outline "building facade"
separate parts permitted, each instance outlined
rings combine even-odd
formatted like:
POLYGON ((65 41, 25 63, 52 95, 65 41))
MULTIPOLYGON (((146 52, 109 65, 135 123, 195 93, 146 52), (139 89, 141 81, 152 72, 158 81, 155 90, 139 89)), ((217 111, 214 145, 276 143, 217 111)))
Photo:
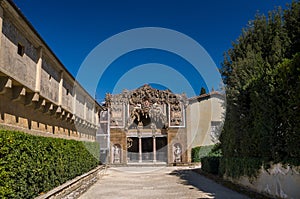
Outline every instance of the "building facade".
POLYGON ((0 0, 0 127, 19 130, 44 136, 61 137, 69 139, 87 140, 100 142, 102 162, 113 164, 160 164, 187 163, 191 162, 191 148, 198 146, 210 145, 217 142, 219 129, 222 123, 224 110, 224 96, 215 92, 188 99, 184 94, 175 94, 168 90, 158 90, 146 85, 131 91, 127 90, 115 95, 107 94, 105 106, 100 106, 75 79, 68 71, 16 6, 11 0, 0 0))
POLYGON ((134 164, 138 163, 159 164, 187 163, 191 162, 191 151, 192 147, 215 144, 217 141, 217 136, 215 132, 215 126, 220 126, 222 122, 222 107, 223 99, 220 94, 216 93, 210 95, 206 94, 201 96, 189 99, 183 94, 175 94, 168 90, 158 90, 147 85, 131 91, 125 90, 120 94, 112 95, 107 93, 106 100, 106 106, 108 109, 106 120, 107 138, 109 141, 108 147, 109 155, 108 162, 112 164, 134 164))
POLYGON ((0 0, 0 125, 11 128, 41 135, 78 139, 96 140, 96 131, 99 125, 99 113, 102 108, 85 90, 68 71, 22 14, 12 1, 6 0, 0 0))

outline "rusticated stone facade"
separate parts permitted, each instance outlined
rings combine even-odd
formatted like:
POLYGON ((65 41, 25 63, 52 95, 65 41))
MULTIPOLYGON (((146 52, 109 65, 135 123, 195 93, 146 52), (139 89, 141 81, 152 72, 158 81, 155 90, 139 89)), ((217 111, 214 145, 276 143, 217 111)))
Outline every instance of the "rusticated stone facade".
POLYGON ((41 135, 80 139, 96 140, 96 131, 99 126, 99 113, 103 108, 76 82, 74 78, 66 69, 55 55, 11 0, 0 0, 0 123, 2 126, 25 131, 46 132, 41 135))

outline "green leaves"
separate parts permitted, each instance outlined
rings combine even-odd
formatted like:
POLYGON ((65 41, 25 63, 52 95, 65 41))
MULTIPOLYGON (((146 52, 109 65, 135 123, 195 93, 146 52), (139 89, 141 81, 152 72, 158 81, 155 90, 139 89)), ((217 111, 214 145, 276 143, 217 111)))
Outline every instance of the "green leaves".
POLYGON ((46 192, 63 183, 96 167, 99 163, 99 159, 95 158, 92 154, 100 153, 99 144, 90 142, 81 142, 77 141, 42 137, 29 135, 24 133, 1 130, 0 131, 0 198, 33 198, 43 192, 46 192), (90 146, 89 150, 84 146, 86 145, 90 146))
POLYGON ((200 162, 200 160, 201 158, 206 156, 211 152, 215 145, 209 145, 207 146, 201 146, 193 148, 192 149, 192 162, 200 162))
MULTIPOLYGON (((227 100, 226 115, 223 132, 220 138, 222 150, 225 159, 237 158, 236 165, 243 167, 243 161, 260 160, 256 162, 285 162, 300 165, 300 82, 300 1, 295 1, 283 12, 280 7, 276 10, 269 12, 268 17, 257 15, 255 19, 249 23, 249 26, 242 31, 242 34, 233 45, 233 47, 226 52, 221 72, 226 86, 226 96, 227 100)), ((229 165, 232 161, 227 162, 229 163, 224 163, 227 174, 239 169, 229 165)), ((247 168, 241 169, 239 175, 248 175, 247 168)), ((252 171, 251 164, 246 164, 247 167, 252 171)))

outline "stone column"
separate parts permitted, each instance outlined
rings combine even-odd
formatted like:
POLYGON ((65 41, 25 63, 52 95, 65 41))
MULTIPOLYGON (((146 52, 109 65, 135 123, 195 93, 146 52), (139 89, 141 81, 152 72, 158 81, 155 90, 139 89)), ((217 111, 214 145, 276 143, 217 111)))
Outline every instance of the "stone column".
POLYGON ((154 134, 153 139, 153 161, 155 164, 156 160, 156 138, 154 134))
POLYGON ((61 71, 60 75, 59 90, 58 105, 61 106, 62 105, 63 91, 63 71, 61 71))
POLYGON ((139 161, 141 164, 142 160, 142 139, 139 135, 139 161))
POLYGON ((38 51, 38 57, 36 67, 36 77, 35 88, 35 92, 39 93, 41 89, 41 78, 42 62, 42 56, 43 52, 42 52, 43 50, 41 46, 40 46, 37 51, 38 51))

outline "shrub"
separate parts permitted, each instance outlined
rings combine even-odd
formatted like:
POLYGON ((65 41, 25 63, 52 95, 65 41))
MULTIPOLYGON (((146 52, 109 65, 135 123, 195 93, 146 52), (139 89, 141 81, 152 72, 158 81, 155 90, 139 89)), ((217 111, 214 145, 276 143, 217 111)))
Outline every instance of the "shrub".
POLYGON ((202 164, 201 168, 202 170, 208 173, 215 174, 215 175, 219 174, 219 170, 220 158, 222 157, 218 156, 205 156, 207 157, 202 157, 201 160, 201 166, 202 164))
POLYGON ((238 177, 244 175, 252 176, 263 166, 263 162, 272 163, 287 163, 297 167, 300 163, 300 105, 300 72, 299 68, 300 58, 300 1, 293 1, 283 12, 280 8, 269 12, 268 17, 261 15, 257 15, 253 21, 249 22, 249 26, 243 30, 241 35, 233 44, 232 48, 225 53, 224 60, 221 70, 223 80, 226 85, 225 89, 226 93, 226 119, 224 125, 223 131, 220 136, 220 140, 223 154, 222 166, 227 176, 238 177))
POLYGON ((201 158, 206 156, 211 152, 215 145, 210 145, 206 146, 200 146, 193 148, 192 149, 192 162, 200 162, 201 158))
POLYGON ((219 170, 219 174, 229 176, 227 177, 237 178, 243 176, 255 177, 259 174, 259 170, 264 163, 263 159, 244 157, 245 158, 238 157, 240 158, 236 157, 227 158, 223 157, 220 162, 219 170))
POLYGON ((99 160, 94 157, 87 149, 85 145, 89 146, 95 150, 98 148, 97 143, 88 143, 72 140, 35 136, 19 132, 0 130, 0 198, 32 198, 44 192, 46 192, 77 176, 87 172, 95 167, 99 164, 99 160))

